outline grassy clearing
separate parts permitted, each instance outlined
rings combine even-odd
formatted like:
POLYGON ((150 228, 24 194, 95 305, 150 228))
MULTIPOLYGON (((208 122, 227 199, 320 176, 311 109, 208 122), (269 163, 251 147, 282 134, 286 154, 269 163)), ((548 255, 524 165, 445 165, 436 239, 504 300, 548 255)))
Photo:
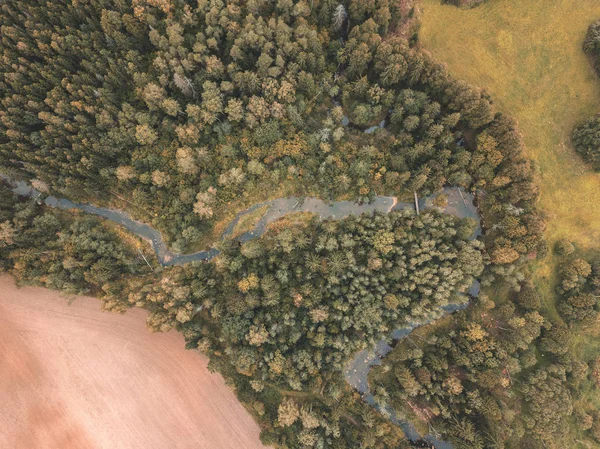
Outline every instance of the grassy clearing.
POLYGON ((287 228, 291 228, 306 227, 317 214, 310 212, 294 212, 285 215, 285 216, 267 225, 267 231, 279 232, 280 231, 287 228))
POLYGON ((499 110, 506 112, 517 119, 530 157, 538 162, 541 170, 542 192, 540 205, 549 215, 547 237, 550 243, 562 237, 573 239, 582 250, 600 245, 600 175, 590 171, 575 153, 570 143, 570 134, 574 125, 600 110, 600 83, 581 49, 586 30, 590 23, 600 17, 600 3, 596 0, 519 0, 491 0, 478 8, 467 10, 441 4, 440 0, 422 0, 422 27, 420 33, 422 44, 440 60, 446 63, 452 75, 484 88, 490 93, 499 110))

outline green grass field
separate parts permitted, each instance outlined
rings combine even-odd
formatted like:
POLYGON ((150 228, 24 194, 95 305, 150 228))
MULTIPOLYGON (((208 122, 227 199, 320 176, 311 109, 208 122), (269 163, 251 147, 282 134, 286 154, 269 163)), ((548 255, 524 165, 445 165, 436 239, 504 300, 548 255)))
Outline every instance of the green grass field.
MULTIPOLYGON (((478 8, 467 10, 441 4, 440 0, 421 0, 422 10, 420 37, 422 45, 447 66, 452 75, 487 90, 499 110, 512 116, 517 120, 525 142, 527 155, 538 163, 540 169, 541 193, 540 206, 548 215, 547 239, 551 247, 558 238, 567 238, 574 242, 582 255, 600 247, 600 174, 592 172, 576 154, 569 140, 574 125, 600 111, 600 83, 581 48, 589 24, 600 17, 600 0, 490 0, 478 8)), ((558 317, 554 305, 555 267, 559 262, 555 256, 534 265, 536 283, 543 291, 550 315, 558 317)), ((572 351, 588 359, 600 351, 600 328, 580 329, 572 344, 572 351)), ((575 448, 597 447, 578 432, 574 429, 569 438, 575 448)), ((599 407, 600 399, 591 393, 592 385, 581 385, 581 397, 599 407)))

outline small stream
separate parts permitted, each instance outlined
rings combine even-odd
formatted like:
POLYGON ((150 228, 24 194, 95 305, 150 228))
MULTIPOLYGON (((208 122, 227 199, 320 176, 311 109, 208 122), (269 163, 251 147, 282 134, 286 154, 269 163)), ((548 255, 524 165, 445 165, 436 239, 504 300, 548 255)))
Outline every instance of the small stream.
MULTIPOLYGON (((236 225, 242 217, 264 206, 270 206, 253 229, 236 238, 242 243, 262 235, 267 228, 268 224, 281 218, 290 213, 299 212, 308 212, 316 214, 322 219, 343 219, 353 214, 357 215, 376 212, 389 213, 394 205, 395 197, 377 196, 373 202, 360 204, 349 201, 340 201, 329 204, 319 199, 310 197, 305 198, 289 197, 276 199, 256 204, 237 214, 222 234, 220 240, 227 238, 231 235, 236 225)), ((47 206, 64 210, 76 209, 105 218, 119 224, 136 235, 150 242, 160 264, 164 266, 181 265, 197 261, 208 261, 218 255, 219 251, 214 247, 209 249, 187 254, 173 253, 164 242, 160 233, 149 225, 132 219, 126 212, 85 204, 75 203, 67 199, 48 196, 43 201, 47 206)), ((34 198, 41 198, 41 193, 22 181, 12 182, 7 177, 0 175, 3 179, 11 184, 15 193, 19 195, 34 198)), ((412 204, 406 205, 413 208, 412 204)))
MULTIPOLYGON (((221 236, 221 240, 230 237, 236 225, 242 217, 264 206, 268 206, 267 210, 253 228, 237 238, 241 243, 260 236, 266 231, 268 224, 290 213, 299 212, 309 212, 319 215, 320 219, 342 219, 349 216, 375 212, 388 213, 395 210, 415 209, 415 203, 397 202, 396 197, 378 196, 370 204, 361 204, 349 201, 337 201, 329 204, 319 199, 310 197, 304 198, 290 197, 276 199, 256 204, 237 214, 221 236)), ((85 204, 75 203, 67 199, 48 196, 43 201, 47 206, 64 210, 76 209, 105 218, 119 224, 136 235, 150 242, 160 264, 164 266, 181 265, 197 261, 209 261, 220 253, 214 248, 189 254, 180 254, 172 252, 163 240, 160 232, 148 225, 133 219, 126 212, 85 204)), ((439 311, 423 321, 411 323, 404 327, 395 331, 386 339, 379 341, 374 348, 361 351, 348 365, 344 375, 348 383, 360 393, 365 401, 376 409, 382 412, 382 407, 376 403, 369 390, 368 375, 373 366, 380 365, 382 360, 392 349, 391 345, 409 334, 415 328, 429 323, 443 316, 465 308, 469 302, 444 305, 439 311)), ((480 219, 477 209, 473 203, 474 196, 457 187, 445 187, 442 192, 448 196, 448 205, 441 211, 463 218, 474 218, 478 224, 480 219)), ((412 441, 425 440, 438 449, 452 449, 450 444, 439 440, 433 435, 420 436, 412 424, 397 417, 395 411, 389 406, 383 409, 391 421, 402 428, 408 439, 412 441)), ((22 181, 14 182, 0 173, 0 177, 10 184, 14 193, 35 199, 41 198, 41 193, 22 181)), ((419 200, 419 209, 423 210, 432 206, 432 201, 438 194, 419 200)), ((475 281, 469 292, 470 296, 476 297, 479 292, 479 282, 475 281)), ((481 228, 479 224, 471 238, 474 239, 481 235, 481 228)))

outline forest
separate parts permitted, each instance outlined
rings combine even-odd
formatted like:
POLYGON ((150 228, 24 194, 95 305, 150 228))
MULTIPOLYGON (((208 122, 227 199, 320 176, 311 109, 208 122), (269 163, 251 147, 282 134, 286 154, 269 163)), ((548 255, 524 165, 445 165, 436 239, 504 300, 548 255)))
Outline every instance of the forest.
POLYGON ((133 305, 151 310, 147 326, 156 332, 175 328, 182 332, 190 348, 198 348, 212 356, 211 365, 233 382, 239 395, 264 422, 262 438, 265 443, 298 448, 335 441, 335 447, 351 447, 359 441, 370 447, 396 447, 402 441, 401 432, 354 396, 339 373, 352 354, 388 334, 398 323, 429 315, 448 302, 465 301, 463 294, 483 269, 482 245, 469 239, 474 229, 472 220, 463 220, 431 210, 420 215, 407 211, 321 222, 316 217, 303 225, 290 227, 289 219, 274 223, 265 237, 240 245, 231 240, 223 243, 222 254, 215 263, 199 263, 165 269, 161 274, 150 272, 134 251, 137 242, 120 239, 98 219, 42 210, 33 201, 18 201, 7 189, 2 190, 3 218, 0 252, 4 267, 23 282, 34 282, 70 292, 86 291, 101 296, 106 309, 122 312, 133 305))
MULTIPOLYGON (((464 83, 451 79, 443 67, 426 54, 412 49, 405 39, 387 35, 403 18, 397 8, 385 1, 368 6, 357 0, 346 7, 324 2, 308 8, 305 2, 226 4, 220 1, 201 2, 194 8, 181 2, 88 2, 74 6, 69 2, 55 2, 43 8, 26 2, 18 9, 2 4, 3 95, 0 116, 0 151, 5 169, 44 181, 53 192, 72 199, 101 201, 128 209, 135 216, 156 226, 178 251, 195 248, 235 203, 255 201, 275 186, 285 192, 333 198, 343 196, 365 202, 374 195, 418 191, 425 194, 447 184, 488 189, 489 202, 528 203, 536 196, 528 161, 522 159, 514 125, 504 116, 494 116, 489 99, 464 83), (355 127, 377 123, 384 117, 390 125, 372 135, 364 135, 355 127), (467 127, 481 132, 463 136, 467 127), (350 119, 350 127, 341 125, 345 115, 350 119)), ((510 216, 505 207, 488 206, 489 211, 517 227, 515 236, 498 242, 496 255, 509 263, 538 249, 538 227, 524 226, 534 212, 510 216)))
MULTIPOLYGON (((483 237, 471 241, 475 223, 428 209, 320 221, 317 217, 286 217, 272 224, 265 236, 242 244, 232 239, 218 244, 222 254, 211 262, 164 268, 159 265, 147 245, 110 223, 78 212, 59 212, 0 188, 0 265, 21 282, 100 297, 106 310, 121 312, 132 306, 149 309, 148 328, 153 331, 179 330, 189 346, 210 356, 210 367, 224 376, 259 423, 263 443, 282 448, 409 448, 401 429, 361 400, 344 379, 341 370, 354 355, 408 322, 434 315, 447 303, 470 300, 465 294, 475 278, 481 280, 482 294, 443 326, 424 329, 422 339, 404 339, 370 378, 376 401, 425 420, 457 448, 554 448, 557 437, 574 416, 583 431, 600 440, 600 415, 577 398, 578 385, 600 386, 600 360, 578 360, 565 352, 564 340, 599 317, 600 265, 594 256, 579 254, 567 239, 552 249, 561 259, 558 317, 547 314, 540 293, 528 279, 531 265, 551 252, 543 238, 546 217, 535 208, 539 193, 535 164, 523 156, 523 144, 514 119, 496 110, 489 95, 450 76, 446 68, 418 45, 418 35, 396 34, 416 12, 388 0, 335 2, 328 1, 114 0, 56 1, 42 5, 26 1, 0 4, 0 173, 29 181, 44 193, 121 209, 160 230, 175 252, 205 249, 233 212, 269 198, 290 195, 369 202, 377 195, 392 195, 402 199, 438 192, 443 186, 461 186, 474 194, 482 219, 483 237), (386 125, 369 134, 362 131, 384 120, 386 125)), ((573 133, 578 151, 594 164, 594 124, 573 133)), ((593 55, 599 48, 589 37, 585 49, 593 55)))

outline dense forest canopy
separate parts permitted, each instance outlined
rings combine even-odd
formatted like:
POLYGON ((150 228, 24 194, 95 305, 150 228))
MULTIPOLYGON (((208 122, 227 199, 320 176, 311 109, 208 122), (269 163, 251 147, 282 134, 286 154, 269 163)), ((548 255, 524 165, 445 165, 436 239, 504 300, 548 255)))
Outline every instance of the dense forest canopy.
POLYGON ((113 201, 120 197, 130 212, 158 227, 179 251, 198 243, 234 200, 258 197, 287 184, 297 193, 367 200, 377 193, 433 192, 446 183, 486 189, 490 212, 505 218, 505 227, 497 228, 495 234, 512 233, 490 250, 498 263, 509 263, 538 250, 539 225, 531 225, 530 206, 536 195, 528 162, 520 157, 520 142, 513 124, 503 116, 494 117, 489 100, 479 92, 449 77, 444 68, 424 53, 411 49, 407 41, 388 32, 404 18, 394 4, 383 0, 371 3, 295 2, 150 1, 120 2, 90 0, 78 2, 60 1, 42 5, 31 3, 1 5, 2 35, 0 122, 0 152, 5 167, 43 180, 53 190, 71 198, 113 201), (387 117, 389 126, 372 134, 362 134, 360 127, 376 123, 387 117), (350 119, 350 126, 343 127, 344 115, 350 119), (467 129, 478 130, 476 138, 467 129))
POLYGON ((399 322, 420 319, 436 312, 441 305, 459 301, 458 294, 466 292, 483 267, 478 243, 466 241, 473 231, 466 223, 457 225, 453 217, 430 213, 415 216, 411 210, 405 212, 345 219, 338 224, 334 222, 313 225, 306 229, 287 229, 265 238, 227 249, 218 264, 226 283, 211 312, 222 324, 222 340, 232 348, 231 357, 241 372, 261 371, 261 377, 288 384, 292 389, 300 389, 303 385, 318 382, 320 371, 341 370, 352 354, 363 348, 365 340, 373 343, 393 331, 399 322))

